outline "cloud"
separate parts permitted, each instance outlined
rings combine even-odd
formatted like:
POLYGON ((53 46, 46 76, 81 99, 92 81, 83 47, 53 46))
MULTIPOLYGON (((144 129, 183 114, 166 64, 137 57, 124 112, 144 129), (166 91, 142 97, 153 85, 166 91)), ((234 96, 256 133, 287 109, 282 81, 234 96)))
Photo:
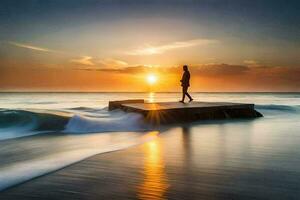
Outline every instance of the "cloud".
POLYGON ((106 58, 108 59, 103 59, 98 61, 98 63, 99 63, 105 67, 119 68, 128 66, 128 63, 124 61, 110 58, 106 58))
POLYGON ((261 63, 257 62, 259 61, 253 60, 244 60, 244 63, 249 66, 254 67, 258 67, 262 66, 261 63))
POLYGON ((70 62, 82 65, 94 66, 95 65, 93 61, 92 60, 93 58, 89 56, 83 56, 77 59, 72 59, 70 62))
POLYGON ((146 47, 136 49, 126 52, 126 54, 131 55, 148 55, 161 54, 167 51, 181 48, 185 48, 195 46, 211 44, 214 44, 219 42, 218 40, 206 39, 195 39, 193 40, 182 41, 178 41, 171 43, 167 44, 158 46, 147 45, 146 47))
POLYGON ((101 60, 92 57, 90 56, 82 56, 82 57, 75 59, 70 60, 71 63, 74 63, 78 65, 81 65, 81 67, 75 67, 76 70, 82 70, 95 71, 118 70, 129 66, 130 65, 126 62, 121 60, 111 58, 99 59, 101 60))
POLYGON ((220 63, 213 63, 211 64, 204 64, 192 67, 195 72, 200 74, 209 76, 212 75, 224 75, 222 76, 229 75, 239 75, 247 72, 251 69, 247 66, 243 65, 236 65, 220 63))
POLYGON ((132 66, 120 68, 82 68, 79 70, 96 71, 100 71, 107 72, 118 73, 131 74, 135 74, 144 72, 149 70, 150 69, 152 68, 141 65, 138 65, 136 66, 132 66))
POLYGON ((244 60, 244 63, 248 65, 256 65, 257 63, 257 61, 253 60, 244 60))
POLYGON ((7 43, 9 43, 9 44, 14 46, 28 49, 37 51, 48 52, 55 52, 57 51, 45 48, 35 46, 27 44, 20 43, 11 41, 7 43))
MULTIPOLYGON (((203 76, 220 76, 218 75, 225 76, 240 75, 245 73, 249 71, 250 67, 242 65, 235 65, 220 63, 222 64, 215 63, 211 63, 213 64, 205 64, 191 65, 190 64, 189 69, 193 74, 203 76)), ((134 74, 143 73, 154 72, 162 74, 179 74, 183 71, 181 66, 169 67, 152 67, 145 65, 136 65, 134 66, 128 66, 121 68, 97 68, 91 69, 93 68, 86 69, 88 68, 84 68, 81 70, 92 70, 110 72, 128 74, 134 74)))

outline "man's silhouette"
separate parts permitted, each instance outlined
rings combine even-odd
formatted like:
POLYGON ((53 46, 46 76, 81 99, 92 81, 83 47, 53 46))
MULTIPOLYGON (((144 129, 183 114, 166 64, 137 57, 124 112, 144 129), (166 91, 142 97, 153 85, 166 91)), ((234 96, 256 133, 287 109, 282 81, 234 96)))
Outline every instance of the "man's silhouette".
POLYGON ((183 68, 184 73, 183 74, 181 81, 180 79, 181 83, 183 96, 182 95, 182 100, 180 102, 184 103, 185 95, 187 95, 189 99, 189 102, 193 101, 193 98, 189 95, 187 91, 188 91, 188 87, 191 85, 189 84, 190 78, 190 74, 188 70, 188 66, 186 65, 184 65, 183 68))

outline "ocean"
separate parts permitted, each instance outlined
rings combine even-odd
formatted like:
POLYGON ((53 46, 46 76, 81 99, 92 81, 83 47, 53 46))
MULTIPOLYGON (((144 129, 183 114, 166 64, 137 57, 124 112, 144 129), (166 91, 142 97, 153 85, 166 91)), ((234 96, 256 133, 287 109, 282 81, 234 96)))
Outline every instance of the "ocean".
MULTIPOLYGON (((207 158, 206 166, 217 163, 234 168, 252 165, 255 168, 260 170, 269 169, 280 172, 282 185, 288 176, 285 172, 292 172, 291 177, 299 177, 300 171, 300 107, 300 93, 192 93, 193 98, 198 101, 255 103, 257 110, 262 113, 265 117, 248 120, 225 120, 201 121, 190 123, 159 126, 154 127, 144 122, 141 115, 134 113, 126 113, 120 110, 108 111, 107 106, 109 100, 138 99, 144 99, 151 102, 178 101, 181 97, 181 93, 0 93, 0 190, 2 190, 60 169, 94 155, 124 149, 150 141, 167 133, 179 131, 180 127, 187 127, 191 133, 201 139, 201 143, 195 144, 193 150, 207 158), (217 150, 223 153, 217 156, 209 156, 217 150)), ((191 138, 191 142, 197 142, 196 138, 191 138)), ((294 183, 299 184, 299 180, 294 183)))

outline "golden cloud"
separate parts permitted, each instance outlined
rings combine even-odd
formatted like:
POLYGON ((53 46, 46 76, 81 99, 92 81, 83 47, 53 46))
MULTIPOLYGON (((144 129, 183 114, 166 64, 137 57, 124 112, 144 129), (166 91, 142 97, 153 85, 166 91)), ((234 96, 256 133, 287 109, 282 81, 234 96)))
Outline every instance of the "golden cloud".
POLYGON ((178 41, 171 43, 162 45, 154 46, 150 45, 146 45, 146 47, 144 47, 136 49, 126 52, 126 54, 131 55, 146 55, 161 54, 167 51, 181 48, 185 48, 195 46, 211 44, 214 44, 219 42, 218 40, 206 39, 195 39, 193 40, 182 41, 178 41))
POLYGON ((21 43, 11 41, 7 43, 9 43, 9 44, 14 46, 28 49, 37 51, 50 52, 56 52, 56 50, 52 50, 47 48, 39 47, 27 44, 21 43))
POLYGON ((72 59, 70 62, 77 64, 84 65, 92 66, 95 65, 93 61, 91 60, 94 59, 90 56, 83 56, 77 59, 72 59))

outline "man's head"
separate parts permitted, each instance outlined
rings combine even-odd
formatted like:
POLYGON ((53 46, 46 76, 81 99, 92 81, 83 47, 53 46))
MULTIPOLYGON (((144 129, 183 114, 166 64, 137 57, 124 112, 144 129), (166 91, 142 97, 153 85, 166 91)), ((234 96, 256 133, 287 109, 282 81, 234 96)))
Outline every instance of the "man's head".
POLYGON ((188 66, 187 65, 183 65, 183 69, 184 71, 188 71, 188 66))

